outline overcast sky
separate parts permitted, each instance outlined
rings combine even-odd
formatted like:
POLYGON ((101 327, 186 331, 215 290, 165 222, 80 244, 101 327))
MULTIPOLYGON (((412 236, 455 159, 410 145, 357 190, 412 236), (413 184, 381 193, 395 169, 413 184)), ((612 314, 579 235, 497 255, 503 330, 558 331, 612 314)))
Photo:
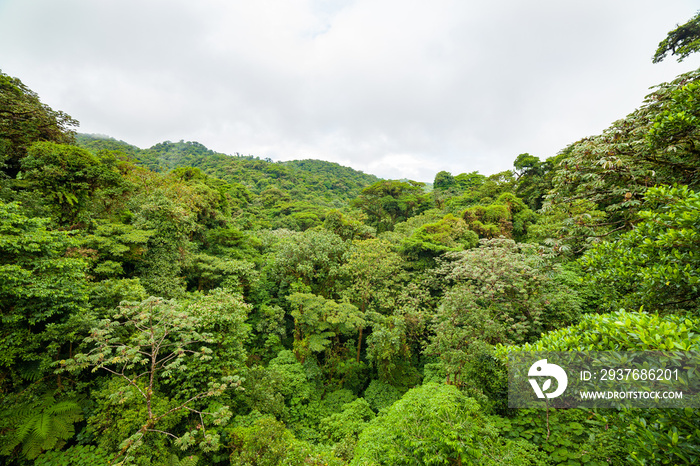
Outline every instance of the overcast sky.
POLYGON ((64 111, 80 121, 80 132, 105 134, 143 148, 165 141, 197 141, 218 152, 251 154, 278 160, 313 158, 337 162, 384 178, 407 178, 431 182, 438 171, 494 173, 511 168, 513 160, 523 151, 546 159, 578 139, 598 133, 639 106, 650 87, 700 66, 700 58, 692 56, 680 65, 673 57, 656 66, 650 62, 655 49, 670 29, 689 20, 700 8, 696 0, 458 0, 245 0, 0 0, 0 70, 19 78, 53 108, 64 111))

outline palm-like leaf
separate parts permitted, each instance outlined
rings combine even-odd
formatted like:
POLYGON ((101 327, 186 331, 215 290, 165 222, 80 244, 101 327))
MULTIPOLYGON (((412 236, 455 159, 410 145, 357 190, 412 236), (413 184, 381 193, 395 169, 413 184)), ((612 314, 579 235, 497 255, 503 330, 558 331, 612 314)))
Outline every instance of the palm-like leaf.
POLYGON ((22 444, 22 454, 29 459, 34 459, 44 451, 60 447, 75 434, 74 423, 82 419, 82 410, 76 400, 65 400, 57 403, 52 393, 47 393, 40 401, 29 406, 25 406, 18 410, 16 416, 17 427, 10 443, 2 450, 9 452, 22 444))

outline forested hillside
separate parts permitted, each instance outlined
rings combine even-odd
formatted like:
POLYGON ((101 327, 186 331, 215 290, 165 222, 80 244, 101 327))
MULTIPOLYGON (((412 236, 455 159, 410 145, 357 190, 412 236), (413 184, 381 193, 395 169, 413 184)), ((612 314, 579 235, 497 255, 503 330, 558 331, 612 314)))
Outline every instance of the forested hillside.
POLYGON ((237 154, 232 156, 213 152, 199 143, 182 141, 178 143, 164 142, 145 150, 108 137, 82 134, 77 134, 77 145, 95 153, 107 150, 114 150, 127 154, 137 165, 146 167, 155 172, 164 173, 182 167, 196 168, 205 174, 226 182, 229 196, 236 200, 236 205, 240 210, 234 217, 246 227, 255 228, 261 226, 277 228, 282 227, 301 230, 320 225, 325 219, 327 212, 345 206, 358 195, 362 189, 379 180, 378 178, 335 163, 313 160, 300 160, 273 163, 270 159, 262 160, 258 157, 237 154))
MULTIPOLYGON (((77 134, 78 121, 46 105, 20 79, 0 73, 0 430, 0 460, 6 464, 273 465, 607 465, 700 464, 700 416, 697 409, 508 409, 507 361, 510 354, 528 350, 603 351, 700 350, 700 69, 655 87, 637 108, 599 135, 576 141, 546 161, 527 153, 514 156, 513 169, 487 176, 464 167, 462 174, 436 173, 431 192, 414 180, 384 180, 332 163, 313 160, 274 162, 256 157, 215 153, 197 142, 165 142, 144 150, 107 137, 77 134)), ((660 44, 657 60, 669 53, 683 57, 699 48, 698 15, 660 44)))

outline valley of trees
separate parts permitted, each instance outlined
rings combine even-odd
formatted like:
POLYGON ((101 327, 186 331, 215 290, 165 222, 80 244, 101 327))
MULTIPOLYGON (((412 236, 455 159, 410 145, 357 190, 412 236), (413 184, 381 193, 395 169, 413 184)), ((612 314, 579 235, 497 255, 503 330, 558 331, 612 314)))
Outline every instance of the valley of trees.
MULTIPOLYGON (((700 415, 696 409, 508 409, 506 361, 509 352, 527 350, 700 350, 700 69, 656 86, 638 108, 600 134, 576 141, 546 161, 526 153, 515 156, 512 169, 495 175, 437 173, 431 188, 414 181, 384 180, 333 163, 311 160, 276 162, 251 156, 218 154, 195 142, 164 142, 145 150, 108 137, 77 133, 78 121, 48 106, 16 77, 0 74, 0 462, 10 465, 550 465, 700 465, 700 415)), ((657 62, 669 54, 684 58, 700 48, 700 14, 667 35, 654 58, 657 62)))

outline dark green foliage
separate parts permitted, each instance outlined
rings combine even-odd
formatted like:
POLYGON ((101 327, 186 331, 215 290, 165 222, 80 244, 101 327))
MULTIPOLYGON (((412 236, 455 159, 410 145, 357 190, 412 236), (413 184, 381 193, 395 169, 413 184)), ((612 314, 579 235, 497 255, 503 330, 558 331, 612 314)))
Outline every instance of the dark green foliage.
POLYGON ((92 445, 74 445, 63 451, 53 451, 44 453, 37 458, 34 463, 37 466, 93 466, 103 464, 110 464, 111 461, 114 461, 114 456, 108 454, 102 450, 92 445))
POLYGON ((538 157, 525 153, 519 155, 514 162, 514 166, 517 179, 517 186, 515 193, 526 204, 533 210, 539 210, 542 206, 546 194, 552 187, 553 168, 556 163, 557 157, 550 158, 543 162, 538 157))
POLYGON ((45 201, 55 211, 54 215, 63 225, 71 225, 80 220, 85 221, 84 214, 88 209, 98 189, 114 186, 121 182, 121 178, 113 160, 105 159, 106 163, 100 158, 81 148, 49 142, 38 142, 30 147, 21 162, 21 176, 35 192, 41 193, 45 201))
POLYGON ((293 408, 295 405, 306 404, 314 395, 316 372, 316 368, 313 364, 305 365, 299 362, 292 351, 286 350, 282 350, 269 364, 268 368, 279 375, 280 386, 276 387, 278 392, 284 396, 286 404, 293 408))
POLYGON ((387 383, 375 379, 371 381, 364 393, 364 398, 375 411, 387 409, 395 402, 400 399, 401 393, 397 388, 387 383))
POLYGON ((395 224, 405 221, 409 218, 420 213, 429 207, 429 201, 422 188, 423 183, 412 181, 407 182, 391 180, 379 181, 364 189, 358 198, 353 201, 353 205, 364 212, 370 225, 380 232, 393 230, 395 224))
POLYGON ((433 186, 435 190, 439 190, 452 188, 455 184, 455 179, 450 173, 445 171, 440 171, 442 172, 437 173, 434 180, 433 186))
POLYGON ((614 241, 601 244, 591 249, 580 261, 589 273, 587 278, 604 292, 603 298, 608 309, 612 310, 621 308, 636 309, 642 306, 648 309, 669 311, 688 310, 697 315, 700 305, 700 218, 700 195, 684 187, 661 187, 649 189, 645 196, 647 210, 639 212, 640 221, 633 230, 622 235, 614 241))
POLYGON ((411 387, 416 385, 420 378, 415 367, 410 364, 412 355, 407 328, 407 317, 396 310, 393 315, 385 316, 375 313, 369 313, 372 321, 372 332, 367 339, 367 358, 377 372, 378 379, 384 382, 391 383, 399 387, 411 387))
POLYGON ((375 418, 375 415, 367 402, 363 398, 359 398, 342 406, 342 410, 335 410, 335 412, 321 421, 321 429, 328 439, 328 442, 334 444, 333 453, 347 462, 352 459, 359 434, 365 429, 370 421, 375 418))
POLYGON ((282 423, 271 417, 256 416, 246 420, 239 426, 231 430, 231 444, 229 448, 232 450, 230 461, 232 465, 242 465, 271 466, 293 464, 316 466, 343 464, 328 452, 314 448, 307 443, 296 439, 292 433, 288 431, 282 423))
POLYGON ((147 294, 145 290, 138 279, 107 279, 98 282, 92 283, 89 290, 89 301, 93 309, 97 311, 97 315, 101 316, 115 308, 123 301, 141 301, 147 298, 147 294))
POLYGON ((534 445, 538 445, 546 454, 549 464, 558 465, 606 466, 610 464, 622 465, 627 463, 626 441, 622 421, 613 412, 609 417, 599 412, 579 409, 567 409, 546 411, 521 409, 512 417, 492 417, 493 422, 505 438, 516 440, 526 440, 534 445), (549 428, 547 422, 547 414, 549 418, 549 428))
POLYGON ((401 261, 398 255, 393 251, 390 243, 380 239, 369 239, 362 241, 354 241, 351 247, 344 257, 345 261, 341 269, 346 282, 341 295, 350 302, 354 303, 361 313, 362 321, 359 326, 356 362, 360 364, 364 326, 370 323, 367 318, 368 311, 387 312, 394 304, 393 296, 399 281, 398 276, 401 272, 401 261))
POLYGON ((184 281, 181 274, 182 263, 186 254, 191 251, 189 236, 193 234, 196 228, 195 217, 197 213, 187 209, 165 189, 160 189, 151 193, 143 195, 140 200, 139 212, 135 214, 132 224, 140 230, 154 231, 149 237, 143 257, 136 267, 135 272, 148 293, 156 296, 171 297, 180 295, 184 289, 184 281))
POLYGON ((336 291, 336 285, 341 277, 341 267, 344 255, 348 248, 347 244, 338 236, 333 233, 322 230, 308 230, 302 233, 292 233, 286 234, 274 245, 270 260, 265 268, 269 277, 274 280, 277 290, 276 294, 280 299, 279 303, 283 304, 282 298, 294 291, 308 292, 329 298, 335 297, 336 291))
POLYGON ((70 339, 75 328, 66 325, 70 316, 80 314, 87 306, 86 262, 77 253, 78 243, 68 232, 47 230, 48 219, 27 216, 21 205, 14 203, 6 204, 0 201, 0 311, 2 318, 0 345, 0 369, 2 376, 3 391, 15 384, 21 384, 23 380, 37 380, 46 375, 52 358, 57 357, 61 351, 61 344, 70 339), (28 371, 19 369, 33 367, 28 371))
POLYGON ((340 335, 346 335, 356 332, 364 323, 363 314, 353 305, 346 302, 341 303, 312 294, 296 292, 286 297, 292 308, 291 315, 294 319, 294 351, 297 358, 300 362, 304 362, 311 354, 333 350, 333 344, 340 335))
POLYGON ((669 100, 666 106, 655 116, 646 138, 651 149, 660 152, 654 161, 661 164, 674 164, 673 169, 678 170, 689 183, 696 184, 698 180, 698 168, 692 156, 697 155, 698 125, 700 114, 700 105, 697 101, 700 97, 700 83, 692 81, 671 91, 668 96, 669 100), (681 152, 675 155, 674 152, 681 152))
POLYGON ((95 277, 100 279, 119 278, 132 275, 135 269, 141 264, 149 242, 156 234, 157 230, 138 228, 130 224, 95 221, 90 235, 83 236, 81 243, 91 267, 91 274, 95 277))
MULTIPOLYGON (((284 350, 268 364, 266 380, 270 382, 274 391, 283 396, 284 404, 282 411, 278 416, 292 428, 295 434, 299 438, 316 442, 322 441, 324 435, 320 427, 320 422, 325 418, 342 410, 343 405, 350 403, 357 398, 349 389, 329 390, 324 389, 322 377, 324 373, 315 358, 308 358, 303 363, 298 361, 293 351, 284 350)), ((259 405, 263 405, 267 412, 271 412, 271 406, 279 410, 278 399, 272 399, 258 388, 259 405), (263 399, 260 395, 268 397, 263 399)))
POLYGON ((75 210, 84 209, 90 194, 96 188, 92 187, 96 181, 95 170, 99 160, 88 151, 72 146, 43 142, 32 145, 27 154, 22 160, 22 178, 28 180, 31 188, 43 194, 47 202, 58 207, 57 216, 62 219, 74 218, 75 214, 71 210, 75 205, 75 210))
POLYGON ((683 25, 678 26, 673 30, 669 32, 666 38, 660 42, 653 59, 653 63, 658 63, 665 59, 668 53, 678 56, 678 61, 681 62, 691 54, 700 50, 700 12, 683 25))
POLYGON ((13 429, 9 435, 5 434, 4 445, 0 453, 6 455, 11 453, 16 448, 20 451, 22 456, 28 459, 34 459, 44 451, 62 448, 66 441, 73 437, 75 433, 74 424, 83 419, 82 410, 79 404, 73 399, 56 400, 53 394, 49 393, 21 407, 12 415, 11 424, 13 429))
POLYGON ((63 112, 54 110, 41 102, 37 94, 25 86, 19 79, 8 76, 0 71, 0 167, 6 176, 10 178, 15 178, 20 170, 20 163, 30 146, 36 141, 50 141, 63 144, 72 142, 75 134, 73 128, 78 126, 78 122, 63 112))
POLYGON ((645 412, 641 410, 628 410, 622 419, 629 425, 630 445, 630 457, 634 464, 694 465, 700 462, 700 418, 698 409, 686 408, 682 410, 653 410, 645 412))

